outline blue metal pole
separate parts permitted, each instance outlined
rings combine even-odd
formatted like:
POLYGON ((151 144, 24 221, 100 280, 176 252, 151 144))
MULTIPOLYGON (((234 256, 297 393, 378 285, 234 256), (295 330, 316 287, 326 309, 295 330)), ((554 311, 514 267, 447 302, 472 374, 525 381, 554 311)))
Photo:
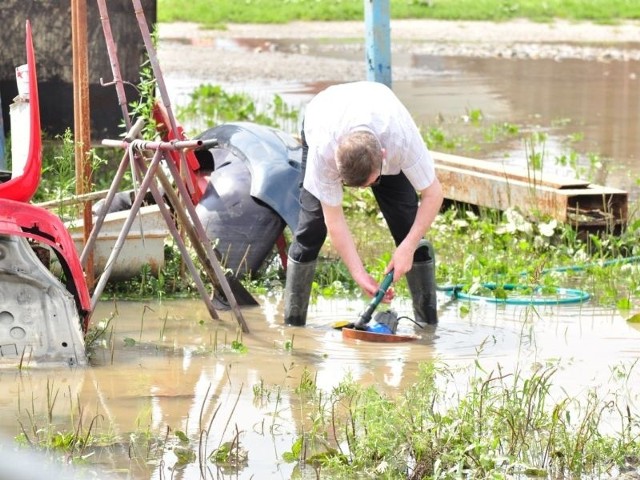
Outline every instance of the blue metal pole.
POLYGON ((365 18, 365 40, 367 80, 379 82, 391 87, 391 60, 390 37, 390 17, 389 0, 364 0, 365 18))

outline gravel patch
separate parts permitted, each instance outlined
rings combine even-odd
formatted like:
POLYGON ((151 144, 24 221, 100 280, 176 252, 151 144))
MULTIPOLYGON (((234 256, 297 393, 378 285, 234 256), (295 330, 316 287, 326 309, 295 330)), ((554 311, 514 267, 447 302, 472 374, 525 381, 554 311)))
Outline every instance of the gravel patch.
MULTIPOLYGON (((164 72, 189 79, 205 79, 212 83, 246 83, 267 81, 289 83, 361 80, 365 75, 363 67, 364 49, 364 22, 293 22, 281 25, 230 24, 226 30, 206 30, 193 23, 164 23, 159 25, 159 42, 158 55, 164 72)), ((520 20, 501 23, 421 20, 396 20, 391 22, 392 57, 399 54, 470 57, 496 57, 518 59, 579 59, 604 62, 617 61, 640 61, 640 22, 627 22, 616 25, 601 25, 560 21, 544 24, 520 20)), ((393 80, 405 80, 428 74, 424 70, 393 65, 393 80)))

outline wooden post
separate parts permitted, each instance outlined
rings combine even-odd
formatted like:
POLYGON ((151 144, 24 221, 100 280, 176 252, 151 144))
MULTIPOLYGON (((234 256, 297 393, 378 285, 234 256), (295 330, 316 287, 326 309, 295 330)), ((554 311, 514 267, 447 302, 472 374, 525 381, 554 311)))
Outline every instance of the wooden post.
MULTIPOLYGON (((89 157, 89 152, 91 144, 89 96, 88 64, 87 27, 87 9, 86 0, 71 0, 73 76, 75 161, 76 175, 76 195, 82 195, 88 193, 91 187, 92 168, 89 157)), ((85 244, 92 229, 92 221, 91 202, 87 201, 83 205, 84 240, 85 244)), ((87 285, 92 289, 94 282, 94 275, 93 256, 91 252, 85 267, 85 274, 87 278, 87 285)))
POLYGON ((391 69, 390 28, 390 17, 389 0, 364 0, 365 16, 365 45, 367 76, 367 80, 382 83, 390 87, 392 82, 391 69))

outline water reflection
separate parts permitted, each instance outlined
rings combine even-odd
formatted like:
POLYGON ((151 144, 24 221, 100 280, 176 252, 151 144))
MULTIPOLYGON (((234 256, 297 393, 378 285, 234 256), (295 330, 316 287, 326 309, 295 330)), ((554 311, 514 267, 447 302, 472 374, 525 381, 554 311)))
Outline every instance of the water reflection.
MULTIPOLYGON (((628 373, 628 386, 639 385, 640 378, 632 366, 640 354, 640 331, 614 311, 583 305, 524 307, 452 300, 441 293, 440 326, 416 331, 411 323, 400 324, 405 333, 414 332, 420 337, 415 342, 387 345, 346 339, 331 325, 341 319, 355 319, 366 303, 362 300, 322 300, 312 307, 306 329, 281 325, 281 303, 277 297, 263 298, 262 306, 244 311, 252 333, 241 335, 232 316, 223 312, 222 321, 210 320, 200 300, 136 303, 100 304, 93 320, 108 318, 117 309, 109 333, 110 345, 96 350, 87 369, 0 371, 0 432, 13 437, 20 431, 16 418, 42 426, 48 422, 46 412, 52 410, 52 423, 69 428, 77 421, 77 412, 82 410, 86 425, 92 418, 100 418, 100 428, 123 441, 124 449, 105 449, 91 460, 113 473, 124 469, 131 470, 131 478, 169 478, 177 460, 174 449, 165 446, 160 459, 150 456, 149 461, 130 460, 128 450, 144 432, 154 432, 176 444, 175 432, 180 429, 192 439, 201 439, 202 450, 206 455, 237 436, 250 455, 245 469, 228 477, 207 460, 203 461, 210 478, 291 478, 294 466, 281 460, 302 430, 307 415, 293 393, 309 375, 323 391, 329 391, 347 378, 394 395, 415 380, 420 363, 436 360, 452 368, 473 365, 476 360, 487 370, 495 369, 531 371, 550 362, 558 362, 559 371, 553 382, 571 395, 578 395, 595 386, 606 393, 614 371, 628 373), (231 348, 234 340, 247 347, 245 353, 231 348), (52 391, 57 398, 51 410, 52 391)), ((175 478, 193 479, 200 478, 201 463, 197 462, 175 468, 175 478)), ((401 315, 411 314, 408 301, 397 298, 391 306, 401 315)), ((456 388, 463 389, 468 379, 462 375, 456 377, 456 388)), ((637 402, 638 392, 630 388, 630 401, 637 402)))
MULTIPOLYGON (((491 120, 527 125, 557 126, 549 133, 560 140, 579 133, 584 138, 561 149, 551 147, 547 152, 550 162, 555 155, 565 153, 570 147, 585 154, 591 152, 600 154, 605 167, 594 180, 598 183, 629 190, 636 190, 635 181, 640 175, 637 159, 640 148, 640 90, 638 86, 640 71, 640 62, 634 61, 593 62, 570 59, 559 61, 547 59, 526 60, 518 59, 435 57, 417 56, 413 60, 416 66, 425 67, 439 74, 425 82, 398 82, 394 86, 412 107, 415 114, 425 125, 430 123, 438 111, 446 116, 459 115, 467 109, 480 109, 491 120)), ((511 158, 513 163, 523 162, 524 156, 522 145, 513 145, 511 150, 492 152, 489 156, 495 158, 511 158)))
MULTIPOLYGON (((548 59, 482 58, 425 55, 394 52, 393 68, 413 67, 416 77, 394 80, 393 88, 420 124, 426 126, 434 125, 441 116, 447 119, 460 117, 472 110, 481 110, 487 120, 496 124, 509 123, 544 129, 549 136, 545 146, 546 160, 545 169, 561 175, 575 175, 574 170, 556 164, 555 159, 577 152, 578 176, 600 184, 627 190, 631 200, 637 200, 639 193, 640 164, 637 159, 640 148, 640 63, 636 60, 587 61, 575 59, 548 59)), ((253 80, 249 85, 239 81, 223 86, 232 90, 244 91, 266 101, 278 93, 285 101, 302 108, 316 92, 332 83, 345 81, 337 77, 333 82, 315 82, 304 84, 253 80)), ((360 62, 363 54, 358 48, 329 49, 324 42, 309 40, 274 40, 266 39, 231 41, 226 40, 213 47, 221 49, 239 48, 254 49, 257 44, 268 44, 280 51, 290 51, 304 42, 309 57, 333 56, 360 62)), ((493 159, 524 166, 526 162, 526 153, 522 140, 485 146, 477 154, 478 158, 493 159)), ((210 82, 209 78, 190 78, 169 74, 166 81, 179 104, 187 101, 189 92, 202 83, 210 82)))
MULTIPOLYGON (((410 324, 400 326, 420 336, 415 342, 386 345, 347 340, 331 325, 338 320, 355 320, 366 303, 362 300, 321 300, 312 307, 307 328, 284 327, 279 297, 264 297, 259 308, 244 310, 252 333, 241 335, 231 314, 223 314, 221 323, 210 319, 200 300, 101 303, 93 316, 94 322, 113 316, 105 347, 96 349, 87 369, 0 370, 0 432, 11 438, 53 424, 73 431, 81 411, 86 426, 95 418, 101 430, 119 440, 118 447, 101 449, 90 461, 121 478, 169 478, 200 479, 204 470, 208 478, 289 479, 295 467, 281 459, 302 431, 307 414, 293 393, 309 372, 319 388, 328 392, 346 378, 395 394, 415 380, 421 362, 438 361, 453 368, 478 363, 487 370, 495 369, 533 371, 539 366, 557 362, 559 370, 553 382, 570 395, 580 395, 593 386, 606 394, 613 380, 622 378, 629 385, 628 399, 637 409, 640 379, 635 363, 640 356, 640 326, 628 323, 618 312, 589 305, 527 307, 453 301, 441 294, 440 326, 416 332, 410 324), (175 432, 179 430, 200 443, 204 457, 237 436, 249 453, 248 464, 238 472, 220 470, 207 459, 176 468, 177 457, 173 448, 164 448, 160 457, 137 451, 136 441, 149 432, 177 443, 175 432)), ((420 121, 428 125, 438 115, 457 116, 471 108, 478 109, 495 122, 550 124, 566 117, 573 121, 554 130, 549 141, 553 151, 562 152, 561 136, 577 131, 584 131, 584 140, 577 143, 584 152, 597 151, 607 158, 608 175, 597 181, 636 192, 635 178, 639 176, 637 157, 640 146, 638 62, 597 62, 416 57, 406 60, 428 72, 419 79, 395 82, 394 88, 420 121)), ((303 103, 321 86, 253 85, 252 90, 273 93, 303 103)), ((488 156, 518 162, 522 145, 502 146, 488 156)), ((400 315, 411 315, 410 305, 399 298, 393 305, 400 315)), ((462 389, 469 378, 460 374, 456 379, 462 389)), ((191 79, 191 87, 208 79, 191 79)))

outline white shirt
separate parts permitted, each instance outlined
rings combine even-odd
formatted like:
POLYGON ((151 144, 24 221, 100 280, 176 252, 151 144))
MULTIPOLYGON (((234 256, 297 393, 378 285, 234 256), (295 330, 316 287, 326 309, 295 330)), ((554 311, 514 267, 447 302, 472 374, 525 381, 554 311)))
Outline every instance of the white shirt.
POLYGON ((429 186, 435 180, 435 170, 433 160, 411 115, 390 89, 382 83, 362 81, 331 86, 314 97, 307 106, 304 119, 304 130, 306 141, 309 147, 304 181, 303 186, 323 203, 333 206, 341 205, 343 196, 342 183, 336 164, 335 155, 340 138, 359 127, 365 127, 374 133, 387 153, 382 172, 385 175, 394 175, 403 172, 416 190, 420 191, 429 186))

